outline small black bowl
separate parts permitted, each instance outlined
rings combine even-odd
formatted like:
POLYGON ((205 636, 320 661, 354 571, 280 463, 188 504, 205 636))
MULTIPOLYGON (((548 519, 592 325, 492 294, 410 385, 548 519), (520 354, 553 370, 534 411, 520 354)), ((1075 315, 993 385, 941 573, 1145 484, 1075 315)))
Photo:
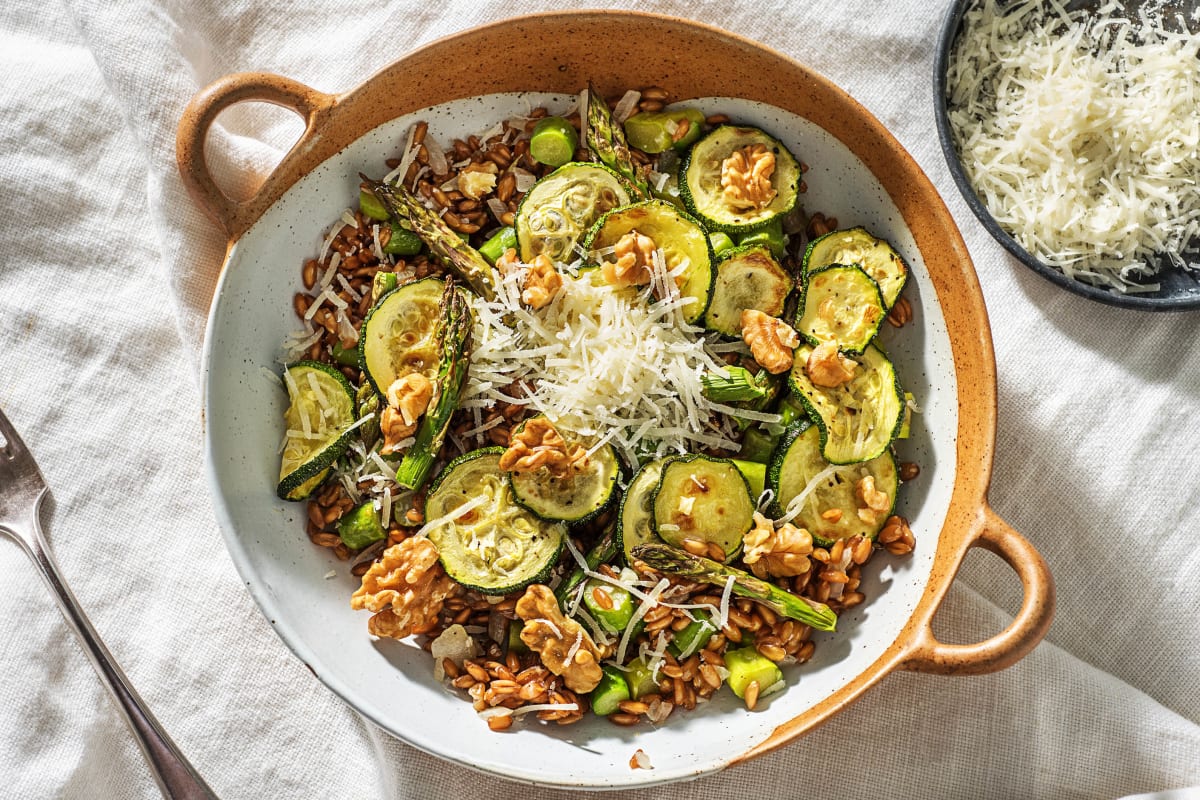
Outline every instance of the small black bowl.
POLYGON ((1200 277, 1177 268, 1165 266, 1151 279, 1161 284, 1158 291, 1124 294, 1069 278, 1062 271, 1041 262, 1026 250, 997 223, 976 193, 962 165, 950 126, 947 105, 947 77, 949 57, 960 30, 967 10, 980 0, 954 0, 944 20, 938 41, 934 66, 934 104, 936 123, 943 153, 954 181, 968 205, 989 233, 1016 258, 1035 272, 1067 290, 1092 300, 1115 306, 1153 311, 1173 311, 1200 309, 1200 277))

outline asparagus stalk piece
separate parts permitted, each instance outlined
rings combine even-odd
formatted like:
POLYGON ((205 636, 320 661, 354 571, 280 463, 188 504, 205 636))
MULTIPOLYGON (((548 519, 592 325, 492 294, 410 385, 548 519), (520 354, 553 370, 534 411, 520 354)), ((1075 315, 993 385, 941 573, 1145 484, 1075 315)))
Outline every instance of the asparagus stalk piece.
MULTIPOLYGON (((769 381, 762 380, 745 368, 737 366, 726 366, 727 378, 715 372, 706 372, 701 376, 702 392, 705 397, 715 402, 755 401, 765 399, 768 395, 770 386, 769 381)), ((770 375, 764 371, 759 375, 770 375)))
POLYGON ((453 278, 447 276, 445 289, 441 302, 441 315, 438 323, 437 338, 439 349, 439 367, 429 409, 421 419, 414 442, 397 470, 396 480, 403 487, 416 490, 423 486, 445 439, 451 418, 458 405, 461 393, 467 377, 472 346, 472 319, 469 307, 463 293, 455 286, 453 278))
MULTIPOLYGON (((603 531, 591 549, 584 557, 589 570, 595 571, 600 564, 611 561, 616 555, 618 550, 615 538, 615 519, 603 531)), ((571 594, 586 577, 584 570, 577 565, 557 587, 555 594, 561 606, 566 607, 571 594)))
POLYGON ((395 218, 407 220, 417 235, 453 272, 477 294, 487 300, 494 299, 493 269, 483 256, 446 225, 442 218, 425 207, 416 196, 402 186, 393 186, 361 176, 375 196, 395 218))
POLYGON ((731 575, 734 579, 732 593, 761 603, 777 613, 823 631, 835 631, 837 616, 827 605, 795 595, 745 572, 703 557, 696 556, 664 544, 645 544, 634 548, 631 555, 654 569, 688 579, 723 587, 731 575))
POLYGON ((628 179, 644 197, 650 197, 649 188, 644 177, 633 163, 629 148, 622 127, 613 120, 610 109, 603 97, 596 89, 594 85, 589 84, 587 110, 587 144, 600 161, 628 179))

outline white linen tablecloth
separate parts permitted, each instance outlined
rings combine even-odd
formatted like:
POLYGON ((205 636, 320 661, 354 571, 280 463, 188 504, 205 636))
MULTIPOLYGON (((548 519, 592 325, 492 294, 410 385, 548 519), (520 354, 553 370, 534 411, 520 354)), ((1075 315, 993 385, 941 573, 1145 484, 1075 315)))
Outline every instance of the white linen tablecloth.
MULTIPOLYGON (((8 0, 0 17, 0 404, 33 448, 55 495, 50 531, 63 569, 96 626, 153 711, 217 792, 226 798, 551 798, 567 793, 540 791, 450 765, 382 735, 344 705, 293 658, 256 609, 223 548, 203 476, 198 364, 204 323, 224 239, 184 194, 174 163, 175 126, 184 103, 204 84, 233 71, 262 70, 288 75, 326 92, 344 91, 416 45, 485 21, 562 5, 534 2, 263 0, 72 0, 66 4, 8 0)), ((763 42, 827 75, 870 109, 905 145, 941 190, 970 245, 991 316, 999 374, 998 444, 991 498, 996 511, 1041 549, 1057 578, 1060 610, 1047 640, 1026 660, 999 674, 963 679, 896 673, 843 714, 802 741, 742 767, 690 783, 632 793, 633 797, 1103 798, 1200 784, 1200 433, 1200 313, 1150 314, 1106 307, 1061 291, 1008 257, 973 219, 950 181, 933 128, 931 74, 935 37, 946 2, 830 0, 698 4, 673 0, 642 0, 619 5, 693 17, 763 42)), ((40 581, 15 546, 0 544, 0 798, 157 798, 146 766, 40 581)), ((976 641, 1006 625, 1019 600, 1019 582, 1000 560, 976 550, 950 593, 935 629, 946 642, 976 641)), ((239 176, 269 169, 299 130, 291 115, 257 110, 228 113, 211 146, 239 176)))

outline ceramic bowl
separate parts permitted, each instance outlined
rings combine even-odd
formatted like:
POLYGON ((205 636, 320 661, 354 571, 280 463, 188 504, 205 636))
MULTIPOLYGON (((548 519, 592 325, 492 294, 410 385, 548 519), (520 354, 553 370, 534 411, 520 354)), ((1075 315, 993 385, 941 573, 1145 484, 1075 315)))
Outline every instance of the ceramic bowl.
POLYGON ((471 30, 418 49, 348 93, 327 96, 278 75, 238 74, 217 82, 193 99, 179 127, 179 162, 185 184, 230 239, 208 326, 203 363, 207 466, 219 522, 246 586, 283 640, 323 683, 384 730, 430 753, 508 778, 564 787, 614 788, 672 781, 712 772, 784 745, 829 719, 895 670, 975 674, 1008 667, 1041 639, 1053 615, 1053 582, 1039 553, 989 509, 986 498, 995 433, 995 372, 989 325, 975 274, 955 224, 928 179, 880 123, 840 89, 801 65, 750 41, 696 23, 637 13, 581 12, 522 17, 471 30), (310 545, 304 533, 304 506, 276 500, 277 446, 285 397, 273 378, 280 341, 297 325, 290 298, 300 287, 300 265, 318 249, 326 226, 357 198, 358 172, 378 173, 412 122, 426 119, 441 141, 487 128, 505 115, 544 103, 561 110, 590 79, 606 94, 655 83, 680 98, 773 131, 809 165, 805 203, 848 225, 864 225, 895 243, 913 268, 907 292, 916 321, 887 335, 886 345, 922 410, 900 455, 921 465, 921 476, 905 488, 901 509, 918 535, 911 557, 878 556, 863 587, 870 601, 842 615, 837 636, 822 637, 813 662, 786 670, 789 687, 751 714, 726 690, 697 712, 674 714, 665 725, 625 729, 595 718, 566 728, 525 723, 502 735, 490 732, 461 693, 434 682, 429 655, 410 642, 374 641, 366 632, 366 614, 350 611, 348 599, 357 582, 328 551, 310 545), (280 104, 303 116, 307 130, 253 198, 230 200, 214 184, 204 158, 205 134, 220 111, 246 99, 280 104), (932 635, 931 620, 971 547, 993 550, 1016 571, 1024 587, 1024 603, 1012 624, 999 635, 972 645, 943 645, 932 635), (503 70, 448 70, 447 64, 496 63, 491 53, 506 53, 503 70), (629 759, 639 747, 650 756, 653 770, 630 769, 629 759))
MULTIPOLYGON (((977 195, 960 158, 947 107, 949 60, 968 10, 979 5, 979 0, 955 0, 947 12, 941 28, 934 63, 934 98, 935 120, 943 153, 954 181, 967 204, 983 226, 1007 251, 1027 267, 1058 286, 1089 299, 1114 306, 1151 311, 1176 311, 1200 308, 1200 276, 1167 265, 1152 279, 1161 285, 1157 291, 1126 294, 1070 278, 1060 270, 1044 263, 1028 251, 994 219, 983 200, 977 195)), ((1072 10, 1093 10, 1107 4, 1101 0, 1072 0, 1065 5, 1072 10)), ((1175 4, 1189 15, 1200 4, 1190 0, 1175 4)), ((1125 5, 1136 11, 1142 0, 1124 0, 1125 5)))

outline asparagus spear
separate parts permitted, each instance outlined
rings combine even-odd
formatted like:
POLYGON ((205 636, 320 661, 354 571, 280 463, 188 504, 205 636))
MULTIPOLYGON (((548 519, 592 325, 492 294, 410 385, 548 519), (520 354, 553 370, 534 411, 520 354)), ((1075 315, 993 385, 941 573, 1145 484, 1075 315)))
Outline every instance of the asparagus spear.
MULTIPOLYGON (((757 401, 767 398, 770 386, 769 381, 752 374, 745 368, 738 366, 725 366, 725 370, 729 377, 723 377, 717 373, 709 371, 701 375, 702 392, 705 397, 715 402, 757 401)), ((764 370, 759 375, 770 375, 764 370)))
POLYGON ((615 123, 607 104, 602 95, 589 82, 587 110, 587 144, 601 162, 610 167, 629 180, 644 197, 650 197, 648 184, 633 163, 629 148, 621 125, 615 123))
POLYGON ((430 407, 420 422, 414 442, 397 470, 396 479, 401 486, 415 490, 423 486, 441 448, 467 376, 472 346, 472 319, 469 307, 463 293, 456 288, 452 277, 447 276, 445 289, 441 302, 441 314, 436 335, 439 347, 439 366, 430 407))
POLYGON ((446 225, 442 218, 428 209, 408 190, 402 186, 393 186, 361 176, 377 199, 385 206, 394 218, 408 220, 414 231, 436 256, 442 259, 450 269, 477 294, 487 300, 494 299, 493 269, 483 256, 446 225))
POLYGON ((717 586, 724 586, 731 575, 734 579, 732 593, 761 603, 777 613, 823 631, 835 631, 837 616, 827 605, 795 595, 745 572, 703 557, 696 556, 664 544, 645 544, 633 548, 632 555, 654 569, 694 581, 704 582, 717 586))
MULTIPOLYGON (((591 550, 584 556, 589 570, 595 571, 600 564, 610 561, 616 556, 618 550, 615 538, 615 520, 604 529, 591 550)), ((556 597, 561 605, 565 608, 571 594, 586 576, 582 568, 577 565, 574 570, 561 582, 555 592, 556 597)))

